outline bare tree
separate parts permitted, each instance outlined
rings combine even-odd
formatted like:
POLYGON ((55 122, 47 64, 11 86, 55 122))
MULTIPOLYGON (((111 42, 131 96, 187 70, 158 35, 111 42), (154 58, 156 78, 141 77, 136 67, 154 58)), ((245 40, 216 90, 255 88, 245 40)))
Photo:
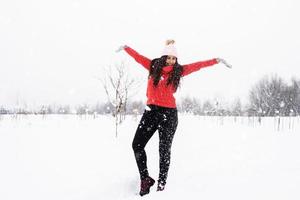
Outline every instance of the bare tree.
POLYGON ((182 98, 178 107, 178 108, 180 112, 188 113, 192 113, 196 115, 200 115, 201 113, 201 107, 200 100, 196 99, 197 98, 192 98, 188 96, 182 98))
POLYGON ((100 80, 105 90, 106 95, 109 103, 113 105, 114 109, 112 112, 112 114, 115 119, 116 138, 118 134, 118 125, 122 123, 125 119, 126 110, 126 106, 129 98, 135 94, 137 90, 139 83, 138 79, 130 77, 130 74, 128 73, 128 69, 123 61, 121 64, 117 64, 113 67, 110 66, 108 69, 105 69, 104 77, 100 78, 100 80))
POLYGON ((205 100, 203 104, 202 108, 204 115, 214 115, 214 114, 216 111, 212 102, 208 100, 205 100))
POLYGON ((286 106, 285 113, 286 116, 299 115, 300 111, 300 80, 298 80, 295 78, 292 79, 292 83, 289 87, 288 85, 285 92, 285 102, 286 106))
POLYGON ((236 98, 232 104, 231 113, 231 115, 236 116, 241 116, 243 111, 242 110, 242 104, 240 98, 236 98))
POLYGON ((250 94, 250 109, 254 111, 257 115, 264 116, 272 116, 279 115, 283 108, 284 104, 284 96, 285 84, 281 78, 275 75, 270 78, 266 76, 261 80, 251 89, 250 94))

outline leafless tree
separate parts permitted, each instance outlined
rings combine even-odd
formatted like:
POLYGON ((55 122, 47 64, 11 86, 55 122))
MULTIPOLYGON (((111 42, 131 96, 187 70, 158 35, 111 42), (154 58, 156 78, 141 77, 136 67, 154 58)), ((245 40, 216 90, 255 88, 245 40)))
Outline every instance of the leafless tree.
POLYGON ((208 100, 205 100, 203 104, 202 108, 204 115, 213 115, 216 111, 216 110, 212 102, 208 100))
POLYGON ((280 114, 285 104, 284 99, 285 99, 284 94, 286 84, 285 84, 281 78, 276 75, 274 75, 270 77, 266 76, 255 85, 250 91, 250 108, 254 111, 255 111, 257 115, 262 116, 275 116, 280 114))
POLYGON ((196 99, 197 98, 192 98, 188 96, 181 98, 181 100, 178 107, 179 112, 190 113, 192 113, 196 115, 200 115, 201 113, 201 105, 200 100, 196 99))
POLYGON ((241 116, 243 112, 242 109, 242 104, 240 98, 237 98, 233 101, 231 111, 231 115, 236 116, 241 116))
POLYGON ((300 80, 298 80, 295 78, 292 79, 292 83, 291 85, 287 87, 285 96, 286 106, 285 114, 286 116, 299 115, 300 113, 300 80))
POLYGON ((126 110, 126 106, 129 98, 133 96, 137 92, 139 84, 139 78, 133 78, 130 74, 126 65, 122 62, 121 64, 117 64, 112 67, 111 66, 105 69, 105 72, 100 80, 103 86, 109 103, 113 105, 114 109, 112 112, 112 114, 115 119, 115 124, 116 138, 118 134, 118 125, 122 123, 125 119, 126 110))

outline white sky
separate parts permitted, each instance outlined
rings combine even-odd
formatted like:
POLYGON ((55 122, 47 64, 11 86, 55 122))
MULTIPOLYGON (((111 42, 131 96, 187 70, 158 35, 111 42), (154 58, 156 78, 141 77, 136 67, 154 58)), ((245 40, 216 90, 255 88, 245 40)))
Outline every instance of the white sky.
MULTIPOLYGON (((147 1, 137 0, 111 0, 107 1, 91 0, 54 0, 50 1, 32 0, 14 0, 10 1, 0 0, 0 105, 16 105, 17 103, 31 105, 59 103, 65 104, 92 103, 106 99, 101 84, 95 77, 100 77, 102 67, 125 61, 129 64, 132 75, 147 78, 147 72, 140 67, 128 56, 124 53, 115 54, 115 50, 122 44, 127 44, 142 54, 150 58, 159 57, 164 45, 165 40, 171 38, 175 39, 179 55, 179 63, 184 64, 216 57, 223 57, 235 67, 231 71, 221 65, 217 65, 213 68, 205 69, 184 78, 181 89, 177 92, 177 96, 188 95, 199 98, 211 98, 215 96, 228 99, 238 96, 245 98, 250 88, 265 74, 276 73, 281 77, 288 81, 292 76, 300 78, 300 71, 298 67, 300 62, 300 30, 299 26, 300 12, 300 2, 296 0, 253 0, 249 1, 231 0, 160 1, 156 0, 147 1)), ((145 84, 136 98, 145 99, 145 84)))

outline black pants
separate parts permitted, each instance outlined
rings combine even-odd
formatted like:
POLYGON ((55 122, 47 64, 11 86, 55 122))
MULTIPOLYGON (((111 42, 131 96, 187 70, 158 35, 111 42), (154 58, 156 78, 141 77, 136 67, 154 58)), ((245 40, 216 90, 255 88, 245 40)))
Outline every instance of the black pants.
POLYGON ((147 166, 147 160, 146 153, 144 149, 147 143, 154 134, 156 130, 158 130, 159 136, 159 149, 160 165, 159 180, 158 180, 161 184, 165 184, 167 177, 170 164, 171 147, 173 138, 178 124, 177 109, 175 108, 168 108, 151 105, 147 105, 152 109, 150 110, 145 110, 137 129, 135 136, 133 140, 132 147, 133 148, 141 179, 143 179, 149 176, 147 166))

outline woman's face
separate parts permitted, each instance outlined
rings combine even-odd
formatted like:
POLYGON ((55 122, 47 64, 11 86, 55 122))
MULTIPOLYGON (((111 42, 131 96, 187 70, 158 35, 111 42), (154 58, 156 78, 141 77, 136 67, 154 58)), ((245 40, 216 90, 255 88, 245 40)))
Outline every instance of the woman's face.
POLYGON ((175 56, 168 55, 166 61, 167 66, 171 66, 175 64, 177 59, 175 56))

